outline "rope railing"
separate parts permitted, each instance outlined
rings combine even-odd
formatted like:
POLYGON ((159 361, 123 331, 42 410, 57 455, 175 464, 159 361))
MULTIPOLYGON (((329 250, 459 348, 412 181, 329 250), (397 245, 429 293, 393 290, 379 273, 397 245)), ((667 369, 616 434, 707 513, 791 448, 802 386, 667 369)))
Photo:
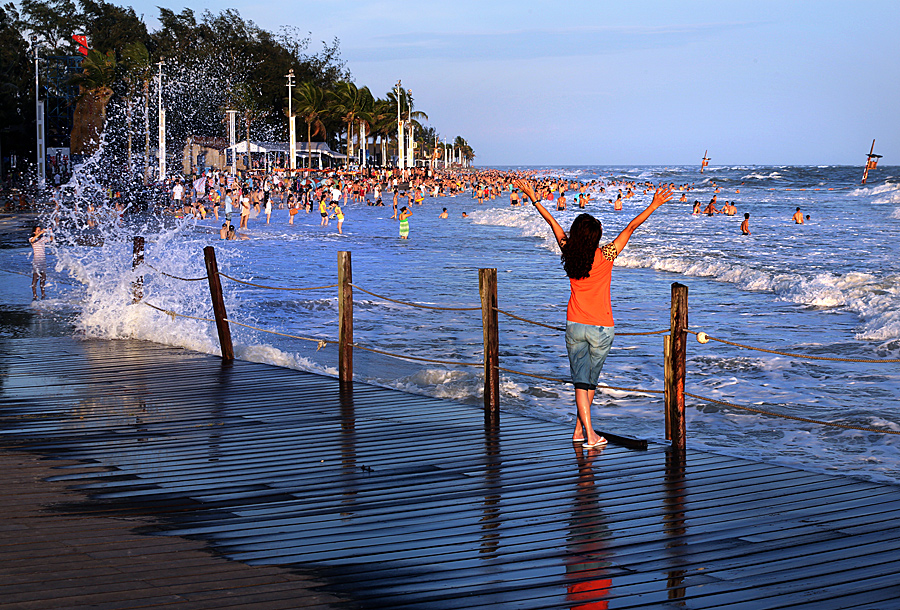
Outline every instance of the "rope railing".
POLYGON ((139 303, 161 312, 167 315, 173 320, 177 317, 209 322, 215 323, 216 320, 208 318, 187 315, 162 308, 142 300, 139 303))
MULTIPOLYGON (((397 359, 455 367, 483 367, 485 376, 485 411, 493 414, 499 407, 499 372, 571 386, 571 380, 525 372, 500 366, 499 351, 498 314, 526 323, 564 333, 565 328, 529 319, 498 308, 496 291, 496 269, 479 270, 479 289, 482 306, 450 307, 424 304, 396 299, 370 291, 351 282, 350 252, 338 252, 338 283, 325 286, 298 288, 268 286, 236 278, 218 271, 212 246, 204 249, 207 271, 207 278, 182 278, 148 267, 166 276, 185 281, 209 280, 215 319, 181 314, 144 302, 149 307, 171 316, 217 323, 223 349, 223 358, 233 359, 228 323, 259 332, 316 343, 316 351, 330 344, 339 345, 339 374, 341 381, 352 381, 352 352, 356 349, 397 359), (398 353, 359 343, 353 340, 353 301, 351 287, 380 300, 415 308, 442 311, 481 311, 484 336, 484 358, 477 362, 453 361, 398 353), (338 288, 338 339, 323 339, 270 330, 228 318, 225 309, 219 276, 239 283, 263 289, 296 291, 338 288)), ((601 385, 597 389, 664 397, 666 416, 666 436, 676 447, 685 448, 684 398, 773 417, 829 427, 867 432, 900 435, 900 431, 887 430, 826 421, 784 414, 685 392, 686 334, 694 334, 701 343, 714 341, 740 348, 800 359, 873 364, 898 363, 900 359, 873 359, 814 356, 751 346, 709 336, 705 333, 687 329, 687 287, 676 283, 672 287, 672 328, 642 332, 619 332, 617 336, 641 336, 665 334, 665 390, 601 385)))
POLYGON ((481 306, 471 307, 459 307, 459 308, 435 306, 426 305, 393 299, 367 290, 355 284, 351 283, 348 285, 374 297, 391 302, 416 308, 446 311, 481 311, 481 306))
MULTIPOLYGON (((550 377, 533 374, 497 366, 496 368, 500 371, 553 382, 565 385, 572 385, 572 381, 567 379, 550 377)), ((651 394, 664 394, 664 390, 651 390, 636 388, 628 388, 605 385, 599 386, 598 384, 597 389, 608 389, 629 392, 651 394)))
MULTIPOLYGON (((498 308, 494 308, 495 311, 511 318, 527 323, 562 332, 566 331, 566 327, 555 326, 546 324, 518 316, 507 311, 498 308)), ((669 332, 671 330, 667 328, 655 331, 639 332, 616 332, 616 336, 639 336, 661 334, 669 332)))
POLYGON ((279 287, 263 285, 232 277, 222 272, 218 272, 218 275, 227 279, 243 284, 258 288, 275 290, 290 291, 303 291, 327 289, 339 286, 336 284, 321 286, 297 288, 287 287, 279 287))
POLYGON ((484 367, 484 362, 471 363, 452 361, 448 361, 418 357, 394 353, 361 345, 357 343, 352 343, 353 347, 367 351, 400 359, 410 360, 454 366, 484 367))
POLYGON ((151 264, 144 262, 143 264, 152 270, 164 276, 175 279, 183 281, 191 282, 198 281, 203 281, 208 280, 208 276, 204 276, 199 278, 185 278, 174 275, 168 273, 155 268, 151 264))
POLYGON ((867 432, 900 435, 900 431, 886 430, 860 426, 856 426, 834 422, 829 422, 779 413, 757 408, 744 406, 729 402, 715 399, 685 392, 686 396, 705 402, 713 403, 725 406, 759 414, 802 422, 845 429, 849 429, 867 432))
MULTIPOLYGON (((479 367, 483 366, 483 362, 474 363, 442 360, 425 358, 390 352, 354 343, 353 347, 367 351, 402 359, 454 366, 464 366, 479 367)), ((317 351, 328 344, 339 344, 338 340, 307 337, 265 329, 251 325, 229 318, 224 318, 228 323, 264 333, 317 343, 317 351)), ((161 308, 145 301, 140 302, 145 305, 167 315, 173 319, 178 317, 215 323, 214 319, 188 315, 161 308)))
POLYGON ((896 363, 900 363, 900 359, 871 359, 849 358, 831 357, 807 355, 792 353, 776 350, 755 347, 737 343, 713 337, 704 332, 699 332, 685 329, 685 332, 696 335, 700 343, 704 344, 709 341, 714 341, 733 346, 745 349, 789 357, 799 359, 861 363, 873 364, 896 363))
POLYGON ((317 343, 317 351, 328 344, 338 344, 338 341, 329 339, 313 338, 306 337, 264 329, 236 321, 228 318, 224 318, 225 321, 240 326, 253 330, 265 333, 317 343))

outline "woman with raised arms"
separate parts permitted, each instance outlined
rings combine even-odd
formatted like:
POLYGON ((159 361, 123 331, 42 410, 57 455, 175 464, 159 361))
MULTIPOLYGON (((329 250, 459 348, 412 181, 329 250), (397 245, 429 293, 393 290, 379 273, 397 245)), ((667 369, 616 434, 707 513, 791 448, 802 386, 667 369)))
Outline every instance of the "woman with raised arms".
POLYGON ((601 247, 602 226, 599 220, 584 212, 575 218, 567 235, 555 219, 541 204, 530 183, 525 180, 515 180, 514 185, 529 198, 540 214, 550 226, 562 252, 562 263, 570 282, 570 296, 567 309, 566 344, 575 392, 577 418, 572 442, 582 442, 585 448, 602 447, 608 442, 594 430, 591 423, 591 407, 600 373, 614 339, 614 324, 611 308, 610 284, 613 261, 624 249, 634 231, 658 208, 671 198, 673 192, 669 187, 657 189, 650 204, 628 224, 613 241, 601 247))

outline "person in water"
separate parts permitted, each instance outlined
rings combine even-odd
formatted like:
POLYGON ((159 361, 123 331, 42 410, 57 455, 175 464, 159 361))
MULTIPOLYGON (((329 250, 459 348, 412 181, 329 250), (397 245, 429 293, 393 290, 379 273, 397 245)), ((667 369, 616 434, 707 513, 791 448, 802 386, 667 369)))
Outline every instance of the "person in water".
POLYGON ((531 185, 526 180, 518 180, 514 183, 530 200, 544 220, 550 225, 562 253, 561 259, 570 283, 570 295, 567 309, 566 344, 575 391, 577 421, 572 438, 573 442, 582 442, 585 448, 602 447, 608 442, 592 428, 591 407, 602 367, 611 347, 614 336, 614 322, 612 317, 610 286, 613 262, 626 246, 633 232, 657 209, 672 198, 671 187, 657 189, 650 204, 622 230, 613 241, 601 247, 602 226, 599 220, 584 212, 576 217, 567 234, 555 219, 540 203, 531 185))
POLYGON ((409 224, 408 219, 413 213, 404 205, 400 210, 399 216, 400 226, 400 235, 401 239, 408 239, 409 231, 409 224))
POLYGON ((803 216, 801 212, 801 208, 797 206, 795 214, 792 216, 792 220, 797 224, 804 224, 804 220, 803 216))
POLYGON ((52 236, 48 233, 40 226, 34 226, 32 236, 28 239, 33 250, 32 269, 32 283, 33 299, 37 301, 37 290, 38 282, 40 285, 41 299, 46 299, 45 287, 47 276, 45 246, 52 240, 52 236))
POLYGON ((749 228, 749 220, 750 216, 749 212, 744 214, 744 219, 740 227, 743 235, 750 236, 751 234, 749 228))
POLYGON ((333 202, 331 208, 333 212, 331 217, 336 217, 337 219, 338 230, 339 234, 342 234, 342 224, 344 220, 344 215, 338 203, 339 202, 333 202))

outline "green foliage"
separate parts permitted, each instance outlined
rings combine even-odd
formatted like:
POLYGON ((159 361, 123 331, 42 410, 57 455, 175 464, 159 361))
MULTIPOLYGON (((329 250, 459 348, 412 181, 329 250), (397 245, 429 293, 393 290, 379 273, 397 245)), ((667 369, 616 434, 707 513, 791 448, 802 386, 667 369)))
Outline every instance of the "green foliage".
POLYGON ((73 75, 70 80, 71 83, 80 87, 82 96, 101 89, 112 89, 116 81, 117 71, 117 63, 114 50, 109 50, 104 54, 92 48, 82 62, 82 73, 73 75))
POLYGON ((77 44, 72 40, 71 35, 83 32, 84 22, 84 16, 80 13, 72 0, 22 0, 20 5, 22 24, 26 30, 37 37, 37 43, 41 47, 43 55, 71 55, 77 53, 77 44))
MULTIPOLYGON (((266 31, 232 9, 197 14, 187 7, 178 12, 159 7, 160 28, 151 33, 132 7, 119 7, 104 0, 20 0, 18 7, 10 2, 0 8, 0 123, 3 131, 34 131, 33 63, 30 38, 35 37, 41 56, 78 54, 72 34, 86 34, 91 51, 83 62, 83 72, 72 79, 86 91, 108 88, 112 91, 111 108, 126 108, 131 126, 136 99, 144 109, 157 79, 157 62, 163 58, 163 94, 171 140, 178 141, 190 135, 225 136, 224 109, 239 110, 248 135, 252 131, 272 138, 286 138, 286 76, 291 69, 298 85, 294 90, 294 111, 307 125, 307 137, 328 135, 333 145, 346 133, 347 149, 352 149, 354 138, 375 136, 385 142, 396 138, 397 91, 389 91, 386 99, 376 99, 367 87, 356 87, 342 58, 338 39, 323 44, 318 52, 310 52, 310 36, 291 26, 282 26, 277 33, 266 31)), ((419 123, 429 117, 415 108, 411 92, 400 90, 399 101, 404 120, 413 120, 421 140, 430 138, 419 123)), ((152 103, 148 112, 156 113, 152 103)))
POLYGON ((146 26, 135 13, 133 7, 123 8, 107 3, 102 0, 78 0, 81 6, 85 28, 84 32, 88 38, 90 47, 105 53, 112 50, 120 55, 126 46, 137 43, 147 45, 149 38, 146 26))
POLYGON ((19 15, 11 3, 0 8, 0 131, 24 131, 22 125, 27 114, 33 115, 33 79, 28 58, 28 46, 20 33, 19 15))

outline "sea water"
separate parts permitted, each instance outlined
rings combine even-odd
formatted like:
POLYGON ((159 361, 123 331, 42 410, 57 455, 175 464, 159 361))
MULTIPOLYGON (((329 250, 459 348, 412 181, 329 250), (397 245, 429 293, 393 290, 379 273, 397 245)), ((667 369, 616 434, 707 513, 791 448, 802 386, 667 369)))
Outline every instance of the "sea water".
MULTIPOLYGON (((401 241, 391 209, 350 202, 344 206, 343 234, 338 234, 335 219, 322 228, 320 215, 301 212, 290 226, 287 211, 275 209, 267 226, 264 215, 250 221, 247 241, 220 241, 215 219, 148 221, 139 226, 107 223, 103 247, 76 239, 58 239, 50 270, 52 300, 43 310, 73 317, 78 334, 104 338, 133 337, 218 354, 216 327, 200 318, 212 318, 208 286, 204 278, 203 246, 214 245, 221 272, 259 286, 297 289, 333 285, 337 280, 337 252, 351 251, 353 284, 386 298, 446 309, 414 308, 354 289, 354 339, 358 344, 391 353, 461 364, 449 365, 401 359, 355 349, 355 380, 475 404, 483 399, 481 312, 455 310, 479 306, 478 269, 497 268, 499 309, 552 326, 564 327, 569 287, 551 231, 531 206, 512 208, 507 195, 479 205, 469 192, 452 197, 427 198, 423 206, 411 206, 410 239, 401 241), (132 233, 146 237, 145 266, 132 271, 132 233), (143 276, 143 303, 132 304, 133 281, 143 276), (437 217, 445 206, 450 218, 437 217)), ((610 241, 653 197, 639 188, 617 213, 607 201, 618 192, 613 180, 694 185, 683 204, 679 193, 640 227, 616 262, 612 285, 613 310, 618 333, 654 331, 669 327, 670 284, 677 281, 689 287, 690 328, 731 342, 778 351, 834 358, 886 360, 900 358, 900 260, 895 251, 900 232, 900 167, 878 168, 863 187, 857 167, 734 166, 708 167, 624 167, 502 168, 607 185, 605 194, 595 188, 586 210, 603 220, 603 241, 610 241), (705 206, 719 187, 718 204, 735 201, 737 216, 693 216, 690 207, 695 198, 705 206), (790 221, 796 207, 811 218, 801 226, 790 221), (750 213, 751 236, 740 235, 744 212, 750 213)), ((689 336, 686 389, 691 394, 785 415, 887 431, 900 432, 900 363, 871 364, 801 359, 712 342, 702 345, 689 336)), ((900 483, 900 436, 825 426, 735 409, 691 397, 687 402, 688 446, 813 470, 900 483)), ((278 335, 231 324, 237 357, 336 376, 337 346, 317 341, 337 339, 337 289, 271 290, 223 279, 228 318, 278 335)), ((569 376, 563 333, 500 316, 500 366, 558 380, 569 376)), ((664 442, 663 409, 660 395, 598 388, 593 420, 597 429, 664 442)), ((619 335, 603 370, 601 385, 660 391, 663 385, 663 337, 619 335)), ((571 385, 503 372, 500 390, 503 410, 572 423, 575 401, 571 385)), ((29 271, 29 248, 0 251, 5 268, 29 271)), ((566 228, 580 211, 569 203, 569 210, 553 213, 566 228)))

